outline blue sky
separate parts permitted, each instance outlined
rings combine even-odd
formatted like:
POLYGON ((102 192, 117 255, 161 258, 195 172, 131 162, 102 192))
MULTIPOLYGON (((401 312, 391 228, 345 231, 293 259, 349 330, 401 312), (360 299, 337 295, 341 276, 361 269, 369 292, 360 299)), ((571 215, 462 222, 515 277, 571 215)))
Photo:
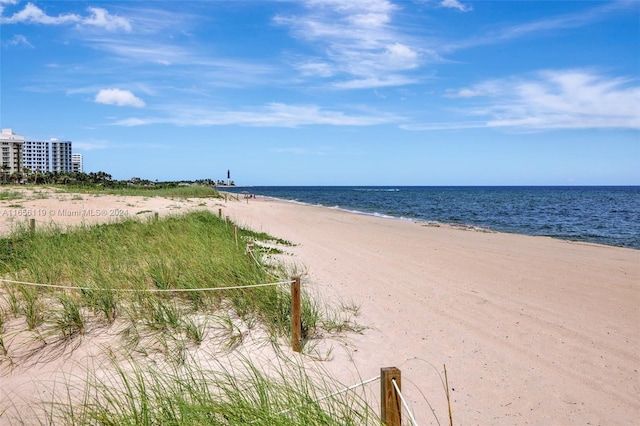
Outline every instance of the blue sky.
POLYGON ((0 124, 31 140, 72 140, 74 151, 84 155, 85 171, 105 171, 120 179, 139 177, 155 180, 224 179, 229 168, 237 185, 640 185, 640 1, 622 1, 306 0, 294 1, 38 1, 0 0, 1 61, 0 124))

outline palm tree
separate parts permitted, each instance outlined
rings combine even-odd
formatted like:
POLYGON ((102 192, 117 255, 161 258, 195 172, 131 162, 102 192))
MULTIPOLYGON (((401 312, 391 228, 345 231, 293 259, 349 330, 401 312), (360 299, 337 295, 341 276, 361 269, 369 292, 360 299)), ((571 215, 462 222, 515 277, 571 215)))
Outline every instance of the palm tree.
POLYGON ((22 174, 23 182, 20 183, 28 183, 32 172, 31 169, 25 166, 22 169, 22 174))
POLYGON ((15 171, 9 175, 9 181, 13 184, 19 183, 20 182, 22 178, 22 174, 18 171, 15 171))
POLYGON ((7 182, 8 171, 10 170, 10 169, 9 165, 5 163, 4 162, 0 168, 2 172, 3 182, 5 185, 7 182))

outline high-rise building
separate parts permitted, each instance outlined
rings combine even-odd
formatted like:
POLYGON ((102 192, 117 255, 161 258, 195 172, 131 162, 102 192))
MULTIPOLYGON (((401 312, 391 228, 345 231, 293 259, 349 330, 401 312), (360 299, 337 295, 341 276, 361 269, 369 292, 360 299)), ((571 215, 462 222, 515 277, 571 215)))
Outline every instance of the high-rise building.
POLYGON ((23 166, 28 168, 32 171, 46 172, 50 170, 50 156, 49 141, 25 141, 23 147, 23 166))
POLYGON ((72 172, 72 143, 69 141, 59 141, 56 139, 51 139, 51 171, 56 172, 72 172))
POLYGON ((24 167, 28 168, 33 171, 48 172, 63 172, 82 171, 82 158, 80 155, 79 170, 74 168, 72 158, 72 142, 68 141, 60 141, 54 138, 49 141, 25 141, 24 137, 16 134, 9 128, 5 128, 0 135, 0 166, 4 174, 10 174, 16 172, 22 172, 24 167))
POLYGON ((11 128, 6 128, 1 131, 0 136, 1 166, 3 174, 10 174, 16 172, 20 172, 22 168, 22 153, 24 141, 24 137, 19 135, 14 134, 11 128))
POLYGON ((61 141, 53 138, 49 141, 24 141, 23 154, 22 153, 23 166, 28 168, 33 171, 48 172, 69 172, 73 171, 72 160, 72 142, 68 141, 61 141))
POLYGON ((72 171, 75 172, 83 172, 83 158, 82 154, 72 154, 72 171))

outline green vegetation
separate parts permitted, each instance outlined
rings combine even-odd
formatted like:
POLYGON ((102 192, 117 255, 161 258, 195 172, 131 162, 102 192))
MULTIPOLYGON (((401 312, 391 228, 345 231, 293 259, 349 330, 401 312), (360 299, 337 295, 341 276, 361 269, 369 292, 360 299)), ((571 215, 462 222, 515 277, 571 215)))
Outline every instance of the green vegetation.
POLYGON ((170 198, 222 198, 219 192, 212 187, 208 186, 196 185, 181 186, 177 185, 165 185, 160 184, 151 186, 130 185, 110 187, 98 186, 77 186, 69 185, 56 187, 61 191, 75 193, 81 193, 97 195, 145 196, 150 197, 156 196, 170 198))
MULTIPOLYGON (((0 276, 13 281, 49 284, 59 288, 0 282, 0 367, 43 356, 56 356, 57 350, 80 344, 83 337, 108 332, 118 340, 111 346, 114 377, 87 379, 82 401, 52 401, 46 404, 46 417, 54 424, 110 424, 114 425, 191 424, 325 425, 377 423, 371 411, 357 395, 335 396, 315 403, 321 396, 329 394, 337 387, 327 378, 317 385, 301 367, 279 358, 275 374, 266 374, 245 358, 239 368, 220 365, 217 369, 205 368, 190 356, 206 341, 227 355, 246 341, 253 329, 263 332, 267 342, 281 355, 280 342, 287 342, 290 329, 291 299, 288 285, 242 288, 255 284, 289 281, 287 266, 274 261, 264 262, 260 249, 247 257, 246 243, 260 241, 288 246, 292 243, 241 228, 237 244, 233 236, 233 226, 207 210, 154 220, 138 220, 70 229, 42 228, 32 234, 25 228, 0 241, 0 276), (18 345, 30 342, 27 350, 18 345), (25 324, 17 330, 15 324, 25 324)), ((352 321, 357 308, 342 309, 347 315, 326 307, 303 291, 302 310, 304 350, 314 350, 310 341, 325 334, 362 330, 352 321)))
POLYGON ((14 200, 23 198, 21 193, 17 191, 3 190, 4 191, 0 191, 0 200, 14 200))
POLYGON ((215 370, 204 370, 189 357, 183 365, 165 364, 152 368, 131 360, 113 363, 113 375, 106 377, 90 377, 83 404, 74 404, 70 401, 54 405, 54 412, 49 416, 53 424, 78 425, 258 425, 266 426, 331 425, 380 425, 379 419, 360 392, 351 392, 324 398, 335 393, 339 386, 329 379, 315 381, 301 366, 290 360, 284 360, 277 366, 270 366, 274 373, 269 375, 260 370, 247 358, 241 356, 234 359, 232 368, 221 363, 217 364, 215 370))
MULTIPOLYGON (((73 229, 65 232, 58 228, 45 229, 30 237, 26 230, 21 230, 10 238, 0 240, 0 273, 19 281, 81 287, 85 290, 69 293, 68 300, 58 300, 67 311, 72 301, 104 317, 108 322, 113 320, 114 313, 130 314, 132 327, 138 327, 141 319, 148 329, 180 331, 183 318, 201 311, 227 310, 243 321, 259 320, 274 337, 286 334, 290 319, 290 296, 287 288, 275 286, 247 290, 201 291, 178 292, 169 296, 163 293, 144 291, 231 287, 288 280, 279 267, 263 267, 245 255, 246 249, 244 239, 240 239, 239 248, 235 244, 231 227, 210 212, 201 211, 184 215, 145 222, 130 220, 119 223, 73 229), (103 308, 106 300, 115 299, 114 294, 118 295, 118 306, 103 308)), ((23 314, 29 313, 34 329, 39 323, 38 309, 54 300, 59 290, 18 286, 23 314)), ((306 323, 312 330, 319 326, 318 321, 309 321, 318 315, 309 313, 306 323)), ((15 292, 17 287, 5 285, 6 291, 15 292)))
MULTIPOLYGON (((131 195, 195 198, 213 197, 220 198, 220 194, 213 188, 216 183, 211 179, 200 179, 193 181, 183 181, 153 182, 147 179, 133 178, 126 180, 114 180, 111 175, 103 171, 87 173, 81 172, 40 172, 25 168, 21 171, 8 174, 4 173, 0 184, 24 184, 33 189, 42 185, 55 187, 64 192, 100 194, 131 195)), ((0 200, 9 200, 23 197, 18 191, 6 191, 0 191, 0 200)))
POLYGON ((269 242, 273 242, 285 246, 294 246, 291 242, 283 239, 271 236, 263 232, 258 232, 246 229, 241 230, 242 237, 248 240, 255 240, 269 242))
MULTIPOLYGON (((43 187, 55 188, 60 192, 73 193, 73 200, 82 200, 82 194, 102 195, 157 196, 172 198, 222 198, 221 194, 214 188, 216 183, 211 179, 201 179, 193 181, 183 181, 153 182, 149 180, 137 178, 132 178, 128 180, 114 180, 110 174, 101 171, 88 173, 78 172, 44 172, 34 171, 24 168, 22 172, 15 172, 10 175, 5 175, 0 184, 23 184, 26 188, 33 189, 33 199, 48 198, 49 194, 37 190, 43 187)), ((24 196, 18 191, 4 190, 0 192, 0 201, 19 199, 24 196)))

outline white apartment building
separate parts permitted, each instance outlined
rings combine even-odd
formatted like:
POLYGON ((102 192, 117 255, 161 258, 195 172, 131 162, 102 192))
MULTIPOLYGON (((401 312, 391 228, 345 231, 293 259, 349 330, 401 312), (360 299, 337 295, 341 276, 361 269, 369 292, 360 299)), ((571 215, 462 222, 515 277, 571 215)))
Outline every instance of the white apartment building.
POLYGON ((49 141, 25 141, 25 137, 15 134, 11 128, 4 128, 0 134, 0 166, 5 174, 10 174, 17 172, 22 172, 24 167, 26 167, 33 171, 48 172, 63 172, 82 171, 82 157, 79 153, 79 169, 73 164, 72 142, 68 141, 60 141, 54 138, 49 141))
POLYGON ((56 139, 51 139, 51 171, 56 172, 72 172, 72 143, 69 141, 59 141, 56 139))
POLYGON ((69 172, 73 171, 72 160, 72 142, 68 141, 60 141, 53 138, 49 141, 25 141, 23 149, 23 166, 28 168, 33 171, 50 172, 69 172))
POLYGON ((72 171, 75 172, 83 172, 83 158, 82 154, 72 154, 72 171))
POLYGON ((11 128, 3 128, 0 134, 0 138, 1 166, 5 173, 10 174, 16 172, 20 172, 22 168, 22 154, 24 141, 24 137, 19 135, 14 134, 11 128))
POLYGON ((25 141, 23 148, 23 166, 28 168, 32 171, 46 172, 50 170, 50 157, 49 142, 45 141, 25 141))

